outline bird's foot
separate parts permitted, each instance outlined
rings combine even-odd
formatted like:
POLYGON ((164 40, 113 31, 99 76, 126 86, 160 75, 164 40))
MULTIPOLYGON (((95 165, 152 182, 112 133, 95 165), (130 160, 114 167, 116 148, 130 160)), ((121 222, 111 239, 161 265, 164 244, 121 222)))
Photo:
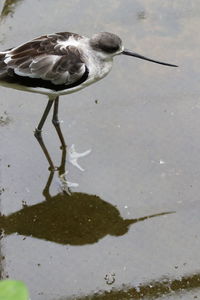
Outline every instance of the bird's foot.
POLYGON ((70 189, 72 187, 78 187, 79 185, 78 183, 74 183, 70 182, 66 179, 66 174, 67 176, 68 172, 67 170, 66 172, 60 175, 58 180, 59 182, 59 188, 61 192, 66 192, 67 194, 71 194, 70 189))
POLYGON ((84 157, 91 153, 91 149, 85 151, 81 153, 79 153, 75 151, 75 147, 74 144, 72 144, 68 152, 68 159, 70 163, 79 169, 79 170, 84 171, 84 167, 83 169, 78 162, 78 159, 82 157, 84 157))

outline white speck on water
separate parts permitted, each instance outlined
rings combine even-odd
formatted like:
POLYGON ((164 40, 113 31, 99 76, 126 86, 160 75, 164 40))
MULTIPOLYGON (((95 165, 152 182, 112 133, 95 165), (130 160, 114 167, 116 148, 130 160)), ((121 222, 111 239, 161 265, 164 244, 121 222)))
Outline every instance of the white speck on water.
POLYGON ((166 177, 166 173, 161 173, 161 178, 165 178, 166 177))
POLYGON ((25 188, 25 189, 27 193, 30 193, 30 191, 28 187, 25 188))
POLYGON ((192 106, 192 110, 196 109, 200 109, 200 104, 196 104, 195 106, 192 106))
POLYGON ((126 209, 129 207, 126 205, 123 207, 126 209))
POLYGON ((165 284, 170 282, 169 281, 167 278, 163 278, 162 282, 165 284))
POLYGON ((165 161, 164 160, 160 160, 159 163, 161 164, 165 164, 165 161))

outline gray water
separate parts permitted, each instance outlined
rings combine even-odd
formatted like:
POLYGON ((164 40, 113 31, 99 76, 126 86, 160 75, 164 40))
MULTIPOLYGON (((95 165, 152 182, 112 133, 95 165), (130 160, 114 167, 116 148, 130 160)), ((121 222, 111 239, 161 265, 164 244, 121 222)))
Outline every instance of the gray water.
MULTIPOLYGON (((192 299, 200 297, 200 200, 200 148, 199 55, 200 2, 193 0, 169 1, 144 0, 136 1, 124 0, 81 1, 47 0, 1 1, 0 48, 4 50, 43 34, 64 31, 74 32, 88 36, 95 32, 106 31, 118 34, 123 40, 125 47, 152 58, 178 64, 180 68, 171 68, 124 56, 115 57, 113 70, 104 80, 77 93, 61 97, 59 115, 63 134, 69 149, 74 144, 77 153, 92 149, 91 153, 78 161, 85 171, 81 171, 66 159, 67 182, 78 183, 78 187, 71 187, 71 195, 60 193, 58 171, 49 182, 49 193, 42 193, 50 176, 46 159, 33 135, 33 131, 40 119, 47 101, 44 95, 32 94, 0 87, 0 184, 1 214, 8 216, 0 219, 3 232, 1 243, 1 277, 22 280, 29 286, 31 300, 97 299, 141 299, 151 297, 155 299, 192 299)), ((45 142, 55 164, 59 165, 61 157, 60 145, 49 116, 43 132, 45 142)))

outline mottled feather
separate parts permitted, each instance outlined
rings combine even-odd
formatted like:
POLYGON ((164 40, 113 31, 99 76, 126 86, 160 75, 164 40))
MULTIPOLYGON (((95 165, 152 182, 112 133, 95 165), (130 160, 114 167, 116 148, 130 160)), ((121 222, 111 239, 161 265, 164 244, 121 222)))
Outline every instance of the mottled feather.
POLYGON ((10 82, 14 80, 14 78, 18 79, 19 84, 19 77, 25 77, 44 80, 49 82, 54 85, 64 85, 68 86, 80 81, 87 69, 87 67, 84 62, 82 50, 66 42, 70 39, 74 41, 81 39, 82 37, 76 34, 66 33, 49 34, 51 35, 42 36, 6 52, 0 54, 0 79, 5 80, 6 77, 10 82))

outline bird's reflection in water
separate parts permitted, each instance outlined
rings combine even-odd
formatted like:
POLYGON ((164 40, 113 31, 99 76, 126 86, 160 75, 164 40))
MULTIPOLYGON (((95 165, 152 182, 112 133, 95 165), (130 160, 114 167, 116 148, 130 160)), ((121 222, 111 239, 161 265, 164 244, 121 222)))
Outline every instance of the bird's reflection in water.
POLYGON ((5 234, 11 234, 15 232, 22 235, 34 237, 62 244, 78 245, 82 245, 94 243, 108 234, 115 236, 123 235, 128 232, 129 225, 145 220, 152 217, 164 215, 165 213, 156 214, 135 219, 123 219, 120 214, 117 208, 101 199, 98 196, 81 193, 73 193, 70 195, 66 193, 60 193, 52 197, 48 194, 46 199, 47 201, 31 206, 26 206, 19 211, 8 216, 1 216, 1 224, 5 234))
MULTIPOLYGON (((69 187, 66 187, 67 181, 64 177, 66 160, 66 147, 64 147, 64 143, 62 143, 62 154, 60 167, 56 168, 50 168, 50 174, 46 185, 43 191, 43 193, 46 200, 35 205, 31 206, 24 205, 21 210, 6 216, 1 216, 0 221, 1 227, 6 235, 17 233, 26 236, 31 236, 37 238, 62 244, 79 245, 91 244, 96 242, 100 239, 107 235, 120 236, 128 232, 129 226, 137 222, 146 220, 146 219, 170 213, 171 212, 165 212, 142 217, 135 219, 123 219, 120 215, 120 213, 116 207, 96 196, 78 192, 72 192, 69 187), (61 192, 53 196, 50 193, 50 188, 54 175, 57 171, 59 176, 66 183, 61 192)), ((49 153, 45 153, 46 157, 51 159, 49 153)), ((44 152, 48 149, 45 147, 44 152)))

